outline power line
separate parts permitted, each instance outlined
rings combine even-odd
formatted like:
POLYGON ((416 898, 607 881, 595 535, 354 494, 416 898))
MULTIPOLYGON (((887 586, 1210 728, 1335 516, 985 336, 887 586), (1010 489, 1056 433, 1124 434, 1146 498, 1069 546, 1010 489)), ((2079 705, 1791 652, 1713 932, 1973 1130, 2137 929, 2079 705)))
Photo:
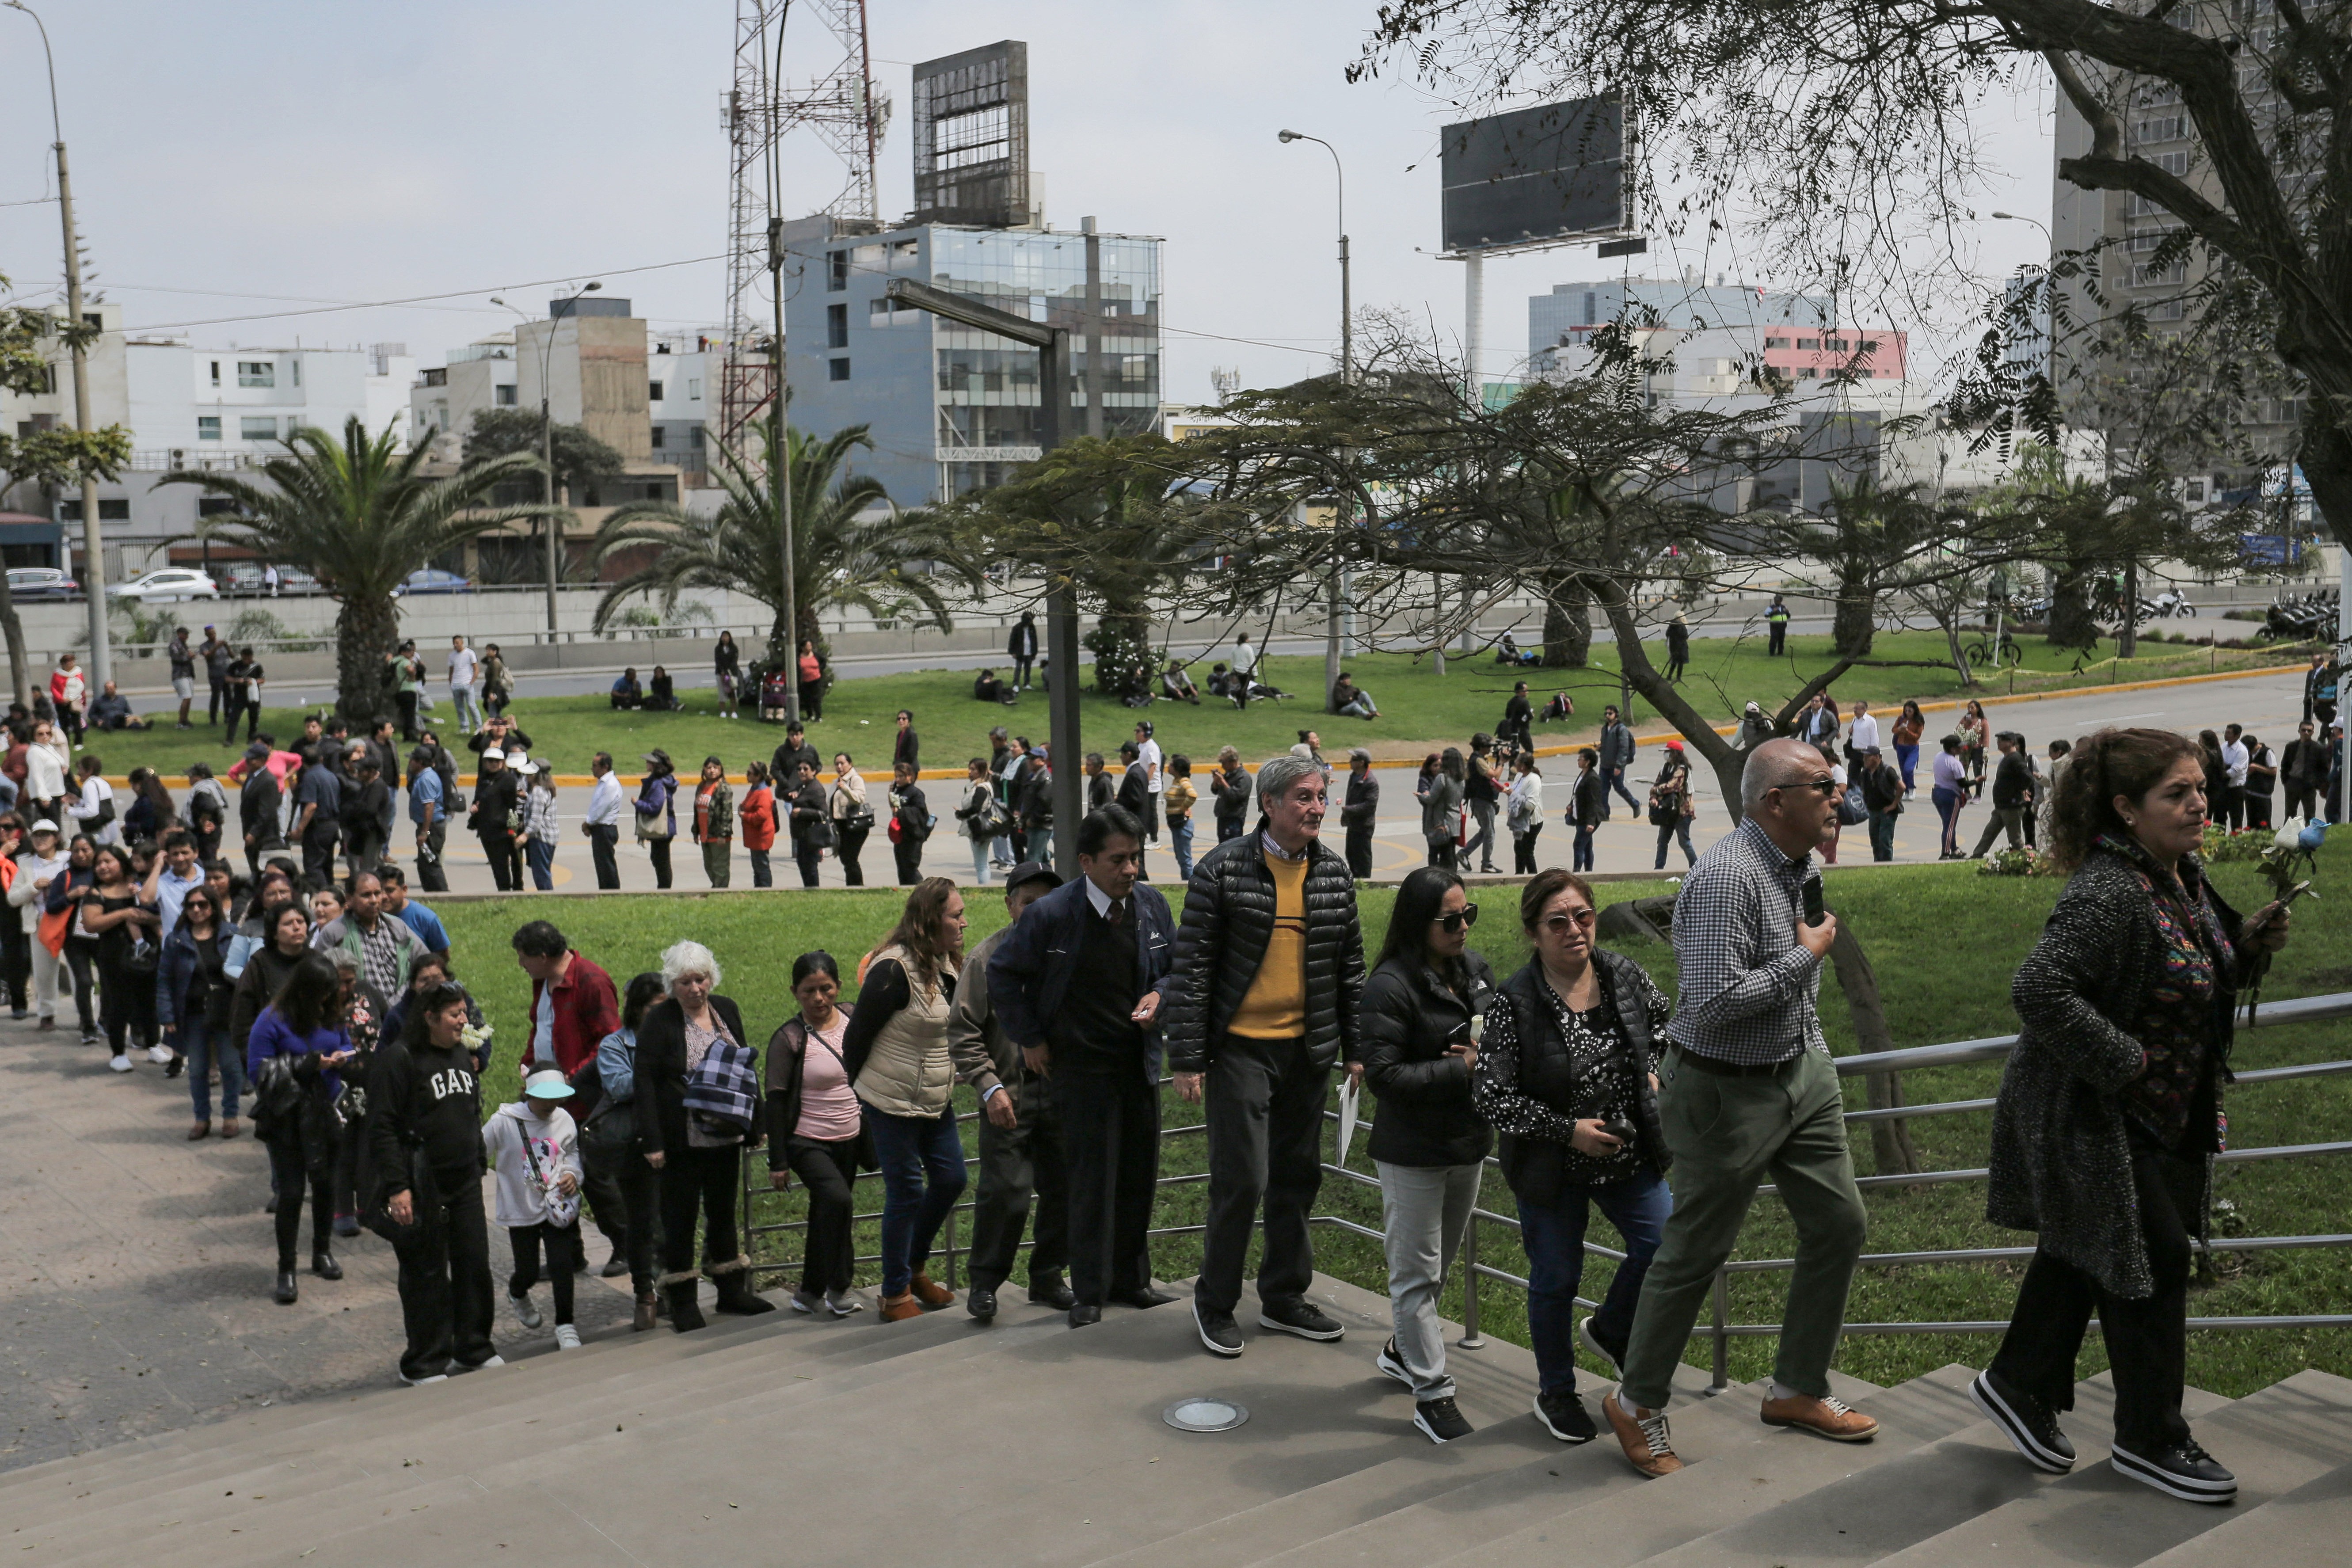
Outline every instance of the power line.
POLYGON ((584 269, 560 277, 378 300, 317 305, 306 310, 278 311, 142 325, 135 331, 153 331, 361 310, 429 304, 436 301, 492 294, 507 289, 532 288, 567 283, 581 276, 616 277, 726 260, 724 254, 628 268, 584 269))

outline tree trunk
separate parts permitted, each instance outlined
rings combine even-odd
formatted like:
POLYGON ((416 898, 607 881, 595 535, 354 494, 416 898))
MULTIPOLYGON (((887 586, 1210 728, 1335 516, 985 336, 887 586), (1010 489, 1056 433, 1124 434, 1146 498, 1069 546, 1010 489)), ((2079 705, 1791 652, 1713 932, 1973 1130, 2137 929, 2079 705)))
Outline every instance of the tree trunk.
MULTIPOLYGON (((1829 953, 1838 984, 1847 1001, 1860 1052, 1870 1054, 1895 1049, 1874 969, 1850 923, 1841 920, 1829 953)), ((1899 1119, 1871 1121, 1874 1158, 1879 1174, 1914 1174, 1919 1168, 1909 1143, 1906 1123, 1899 1119)), ((1893 1073, 1865 1074, 1869 1105, 1875 1110, 1902 1104, 1899 1076, 1893 1073)))
POLYGON ((1543 628, 1543 667, 1553 668, 1582 668, 1588 664, 1591 637, 1591 593, 1580 576, 1547 580, 1544 585, 1546 608, 1543 628))
POLYGON ((1864 584, 1842 581, 1834 605, 1832 628, 1833 652, 1843 657, 1854 659, 1869 656, 1874 643, 1875 597, 1864 584))
POLYGON ((2046 639, 2050 646, 2063 648, 2089 649, 2095 646, 2099 634, 2088 604, 2087 585, 2092 568, 2090 563, 2068 562, 2053 572, 2046 639))
POLYGON ((1950 617, 1938 617, 1940 626, 1946 636, 1948 656, 1965 688, 1973 688, 1979 684, 1968 663, 1960 644, 1958 619, 1950 617))
POLYGON ((5 646, 10 663, 15 701, 30 710, 32 700, 32 672, 21 621, 4 572, 0 572, 0 632, 5 632, 5 646))
POLYGON ((2137 563, 2137 556, 2127 557, 2125 564, 2123 620, 2117 634, 2117 658, 2129 658, 2136 656, 2137 637, 2137 628, 2139 597, 2137 563))
POLYGON ((337 619, 338 713, 357 734, 372 728, 376 719, 389 715, 392 708, 385 684, 386 655, 399 645, 397 602, 389 596, 348 598, 341 602, 337 619))

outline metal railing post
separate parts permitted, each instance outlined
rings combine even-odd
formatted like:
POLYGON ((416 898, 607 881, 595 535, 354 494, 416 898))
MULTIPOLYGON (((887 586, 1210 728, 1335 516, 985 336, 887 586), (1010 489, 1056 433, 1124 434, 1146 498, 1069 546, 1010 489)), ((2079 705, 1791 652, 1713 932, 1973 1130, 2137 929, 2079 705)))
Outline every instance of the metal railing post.
POLYGON ((1474 1205, 1463 1238, 1462 1256, 1465 1270, 1464 1332, 1458 1342, 1459 1348, 1475 1351, 1486 1344, 1480 1327, 1479 1265, 1478 1258, 1478 1217, 1474 1205))
POLYGON ((1724 1268, 1718 1268, 1714 1276, 1711 1292, 1712 1337, 1713 1341, 1711 1390, 1718 1392, 1728 1387, 1727 1364, 1727 1277, 1724 1268))
POLYGON ((951 1290, 958 1289, 957 1233, 956 1209, 951 1208, 945 1217, 943 1229, 946 1261, 946 1288, 951 1290))

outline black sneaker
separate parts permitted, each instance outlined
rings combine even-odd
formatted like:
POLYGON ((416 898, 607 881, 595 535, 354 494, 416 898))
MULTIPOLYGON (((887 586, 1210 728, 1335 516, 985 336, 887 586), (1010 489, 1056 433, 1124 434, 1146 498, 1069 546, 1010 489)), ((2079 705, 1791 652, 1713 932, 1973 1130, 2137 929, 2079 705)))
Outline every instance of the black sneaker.
POLYGON ((1433 1400, 1416 1403, 1413 1425, 1434 1443, 1444 1445, 1470 1435, 1475 1429, 1460 1413, 1454 1397, 1447 1396, 1433 1400))
POLYGON ((1313 1341, 1332 1342, 1343 1338, 1345 1327, 1307 1300, 1302 1298, 1289 1302, 1264 1304, 1260 1316, 1260 1326, 1313 1341))
POLYGON ((1384 1343, 1375 1358, 1378 1370, 1410 1389, 1413 1386, 1412 1375, 1402 1361, 1393 1336, 1384 1343))
POLYGON ((1555 1393, 1538 1393, 1534 1403, 1534 1412, 1538 1421, 1552 1436, 1563 1442, 1580 1445, 1594 1440, 1599 1433, 1596 1425, 1573 1388, 1555 1393))
POLYGON ((1232 1314, 1205 1309, 1196 1297, 1193 1305, 1193 1314, 1199 1336, 1204 1347, 1213 1353, 1228 1358, 1241 1356, 1245 1346, 1232 1314))
POLYGON ((2076 1459, 2075 1450, 2059 1426, 2055 1411, 2041 1399, 2019 1391, 1987 1369, 1971 1381, 1968 1393, 1972 1403, 1998 1427, 2016 1449, 2033 1468, 2053 1474, 2068 1474, 2076 1459))
POLYGON ((1625 1347, 1622 1346, 1612 1349, 1599 1340, 1593 1329, 1594 1318, 1589 1314, 1578 1321, 1578 1339, 1584 1349, 1605 1363, 1615 1379, 1622 1383, 1623 1375, 1622 1363, 1625 1347))
POLYGON ((2118 1473, 2180 1500, 2207 1504, 2226 1504, 2234 1501, 2238 1489, 2235 1476, 2212 1459, 2192 1437, 2144 1455, 2116 1443, 2110 1447, 2113 1468, 2118 1473))

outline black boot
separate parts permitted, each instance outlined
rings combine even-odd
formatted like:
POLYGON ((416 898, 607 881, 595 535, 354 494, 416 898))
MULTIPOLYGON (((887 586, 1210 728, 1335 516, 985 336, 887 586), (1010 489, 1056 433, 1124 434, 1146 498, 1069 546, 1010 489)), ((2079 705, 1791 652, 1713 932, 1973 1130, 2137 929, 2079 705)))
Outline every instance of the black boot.
POLYGON ((343 1269, 329 1249, 320 1247, 314 1250, 310 1270, 320 1278, 331 1280, 341 1280, 343 1277, 343 1269))
POLYGON ((295 1273, 291 1266, 279 1268, 273 1298, 278 1304, 293 1304, 299 1300, 299 1289, 295 1273))
POLYGON ((749 1286, 748 1258, 730 1266, 719 1266, 711 1269, 711 1278, 717 1291, 716 1310, 739 1315, 753 1315, 774 1310, 774 1305, 752 1290, 749 1286))
POLYGON ((662 1289, 669 1305, 669 1315, 673 1328, 678 1332, 688 1332, 706 1327, 706 1321, 697 1300, 698 1281, 690 1279, 684 1282, 667 1285, 662 1289))

